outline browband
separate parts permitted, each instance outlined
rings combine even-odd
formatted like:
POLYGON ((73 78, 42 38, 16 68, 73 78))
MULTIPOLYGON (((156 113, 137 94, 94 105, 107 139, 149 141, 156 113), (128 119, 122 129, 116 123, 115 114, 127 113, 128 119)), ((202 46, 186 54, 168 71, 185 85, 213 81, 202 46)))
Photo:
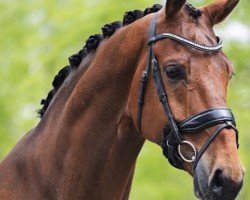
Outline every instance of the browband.
POLYGON ((217 38, 217 45, 213 46, 208 46, 200 44, 199 44, 196 42, 190 40, 181 36, 176 35, 172 33, 163 33, 149 38, 148 42, 149 46, 150 44, 155 42, 159 40, 166 39, 168 38, 176 41, 189 46, 198 50, 203 51, 210 51, 208 52, 215 51, 219 51, 223 46, 222 40, 218 37, 217 38))

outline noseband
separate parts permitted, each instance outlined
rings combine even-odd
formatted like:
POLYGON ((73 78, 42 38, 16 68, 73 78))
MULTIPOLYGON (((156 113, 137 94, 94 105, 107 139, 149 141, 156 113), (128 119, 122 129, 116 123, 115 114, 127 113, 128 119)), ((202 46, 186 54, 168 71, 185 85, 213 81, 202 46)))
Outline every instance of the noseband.
POLYGON ((141 131, 142 111, 146 89, 147 81, 151 71, 153 72, 153 77, 159 98, 159 99, 163 106, 166 116, 168 120, 168 124, 163 128, 163 138, 162 147, 164 156, 167 158, 170 164, 179 169, 184 169, 183 165, 183 161, 190 163, 192 163, 193 171, 195 170, 198 163, 203 154, 219 133, 224 129, 233 129, 236 134, 236 142, 238 148, 238 131, 236 128, 236 123, 233 115, 230 109, 224 108, 216 108, 210 109, 188 118, 180 123, 175 120, 172 114, 169 103, 167 94, 165 90, 161 75, 161 71, 153 50, 153 46, 157 41, 165 39, 171 39, 182 44, 186 45, 201 51, 212 52, 218 51, 223 47, 222 42, 219 37, 217 37, 218 43, 216 46, 205 46, 189 40, 183 37, 170 33, 165 33, 156 35, 157 18, 157 14, 155 14, 149 28, 149 36, 148 43, 149 47, 148 52, 148 61, 146 69, 143 72, 141 78, 141 84, 139 89, 138 108, 138 126, 141 131), (183 139, 183 134, 198 134, 205 129, 216 126, 214 133, 208 138, 202 148, 198 151, 192 143, 183 139), (191 153, 188 157, 182 153, 182 148, 185 146, 190 148, 191 153))

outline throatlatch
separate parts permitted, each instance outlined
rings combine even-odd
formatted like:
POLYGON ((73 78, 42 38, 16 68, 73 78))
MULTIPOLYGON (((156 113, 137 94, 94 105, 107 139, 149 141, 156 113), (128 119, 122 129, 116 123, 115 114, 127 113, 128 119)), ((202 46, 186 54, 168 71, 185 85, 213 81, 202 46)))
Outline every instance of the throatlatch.
POLYGON ((236 128, 236 124, 235 119, 230 109, 224 108, 216 108, 210 109, 188 118, 181 123, 177 123, 172 114, 169 103, 167 93, 166 93, 162 79, 159 65, 153 51, 153 45, 159 40, 166 39, 170 39, 200 51, 213 52, 219 51, 223 47, 221 39, 217 37, 218 44, 214 46, 208 46, 202 45, 183 37, 170 33, 164 33, 156 35, 157 18, 157 14, 155 14, 149 28, 149 36, 148 43, 149 47, 148 52, 148 59, 146 69, 142 72, 141 83, 139 90, 138 105, 138 112, 137 121, 139 129, 141 129, 142 112, 148 77, 152 71, 155 85, 161 103, 162 103, 166 116, 168 120, 168 124, 163 128, 163 136, 162 147, 164 156, 167 158, 170 164, 179 169, 183 169, 183 161, 186 162, 193 163, 193 171, 195 170, 198 163, 203 154, 219 133, 224 129, 232 129, 235 131, 237 140, 236 140, 238 148, 238 131, 236 128), (216 130, 206 141, 202 148, 198 151, 192 143, 184 140, 183 134, 197 134, 206 129, 216 126, 216 130), (183 154, 182 150, 182 146, 189 147, 190 152, 188 156, 183 154))

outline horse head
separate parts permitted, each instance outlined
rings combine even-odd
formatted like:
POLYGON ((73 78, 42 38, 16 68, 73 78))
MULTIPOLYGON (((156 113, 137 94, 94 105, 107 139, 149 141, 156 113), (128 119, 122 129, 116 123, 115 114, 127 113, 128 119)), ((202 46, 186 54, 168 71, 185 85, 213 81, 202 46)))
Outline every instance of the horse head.
POLYGON ((147 53, 139 63, 132 86, 130 106, 134 121, 143 137, 162 146, 164 154, 174 167, 185 170, 193 176, 195 195, 202 199, 234 199, 243 185, 244 168, 237 153, 238 141, 238 133, 235 120, 231 110, 227 109, 227 90, 229 81, 233 75, 233 66, 222 50, 222 41, 214 34, 213 27, 224 20, 238 4, 237 0, 216 1, 209 5, 197 9, 187 4, 185 0, 168 0, 164 9, 155 15, 151 16, 149 27, 147 53))

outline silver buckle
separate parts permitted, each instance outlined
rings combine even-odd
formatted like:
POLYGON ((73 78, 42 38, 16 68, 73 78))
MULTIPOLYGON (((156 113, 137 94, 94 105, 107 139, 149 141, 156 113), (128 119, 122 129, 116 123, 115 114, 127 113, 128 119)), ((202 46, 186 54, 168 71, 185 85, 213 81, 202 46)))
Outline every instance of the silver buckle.
POLYGON ((196 148, 195 147, 191 142, 187 141, 183 141, 182 144, 178 145, 178 152, 180 156, 184 161, 188 163, 192 163, 196 160, 197 154, 196 148), (194 154, 191 159, 189 159, 185 158, 185 155, 184 157, 181 151, 181 146, 183 145, 187 145, 191 147, 192 149, 194 154))

